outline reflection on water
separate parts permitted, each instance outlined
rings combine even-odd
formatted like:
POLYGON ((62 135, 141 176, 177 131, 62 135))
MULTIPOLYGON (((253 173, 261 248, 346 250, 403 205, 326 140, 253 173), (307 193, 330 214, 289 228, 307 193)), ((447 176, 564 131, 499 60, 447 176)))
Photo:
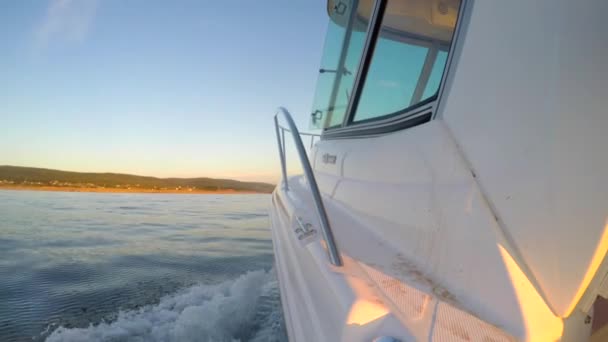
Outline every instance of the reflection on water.
POLYGON ((271 269, 273 260, 267 215, 268 195, 210 195, 124 194, 0 191, 0 341, 42 340, 51 334, 51 341, 74 340, 128 340, 138 337, 144 340, 285 340, 276 281, 271 269))

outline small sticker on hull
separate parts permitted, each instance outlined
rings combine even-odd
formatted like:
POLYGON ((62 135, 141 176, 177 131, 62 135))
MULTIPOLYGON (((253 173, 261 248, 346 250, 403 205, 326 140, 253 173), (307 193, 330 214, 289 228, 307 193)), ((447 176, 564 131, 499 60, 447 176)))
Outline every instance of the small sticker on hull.
POLYGON ((323 153, 322 159, 323 163, 328 164, 334 164, 336 163, 337 157, 336 155, 333 155, 326 153, 324 155, 323 153))

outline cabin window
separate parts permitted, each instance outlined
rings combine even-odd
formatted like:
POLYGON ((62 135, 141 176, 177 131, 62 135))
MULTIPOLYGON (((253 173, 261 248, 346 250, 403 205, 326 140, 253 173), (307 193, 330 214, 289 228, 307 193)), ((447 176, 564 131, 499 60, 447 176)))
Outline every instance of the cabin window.
POLYGON ((328 3, 328 11, 330 18, 325 39, 323 55, 321 63, 311 117, 311 127, 316 128, 323 128, 341 126, 345 115, 364 47, 368 22, 373 7, 370 1, 330 1, 328 3))
POLYGON ((435 99, 439 88, 446 63, 459 6, 459 1, 436 1, 388 0, 380 31, 361 93, 355 108, 352 122, 356 123, 373 119, 404 113, 413 108, 435 99))
POLYGON ((414 99, 419 77, 423 68, 428 51, 425 47, 405 44, 387 39, 379 39, 365 82, 353 121, 355 122, 397 112, 410 106, 412 102, 417 103, 420 99, 414 99))
POLYGON ((406 121, 420 123, 430 119, 442 80, 462 0, 328 0, 329 25, 325 42, 325 48, 314 101, 311 119, 313 128, 333 129, 340 128, 333 133, 328 131, 325 136, 349 135, 348 125, 356 125, 355 134, 359 134, 368 126, 378 132, 378 127, 399 121, 399 125, 406 121), (375 121, 395 116, 395 119, 375 121), (376 23, 372 29, 368 23, 376 23), (373 121, 368 125, 358 125, 373 121))

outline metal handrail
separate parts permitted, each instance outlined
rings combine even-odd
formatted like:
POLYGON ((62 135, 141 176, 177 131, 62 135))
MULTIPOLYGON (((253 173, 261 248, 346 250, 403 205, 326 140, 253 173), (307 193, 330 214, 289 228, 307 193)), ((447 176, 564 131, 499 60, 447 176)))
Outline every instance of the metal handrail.
POLYGON ((293 140, 307 181, 309 185, 320 222, 322 234, 327 245, 329 258, 331 263, 336 266, 343 266, 342 261, 337 248, 328 218, 313 171, 300 135, 312 136, 311 142, 316 135, 312 133, 300 133, 289 112, 284 107, 279 107, 274 117, 275 128, 282 170, 283 184, 285 191, 289 191, 288 178, 287 180, 285 153, 285 138, 284 134, 286 131, 292 133, 293 140), (288 128, 279 125, 278 119, 278 115, 282 115, 287 123, 288 128))
MULTIPOLYGON (((301 136, 309 136, 311 137, 310 142, 310 148, 311 150, 314 146, 314 138, 317 137, 321 138, 321 134, 305 132, 299 132, 297 133, 301 136)), ((287 128, 281 125, 279 125, 279 129, 281 130, 283 142, 283 149, 284 147, 284 132, 291 132, 290 129, 287 128)))

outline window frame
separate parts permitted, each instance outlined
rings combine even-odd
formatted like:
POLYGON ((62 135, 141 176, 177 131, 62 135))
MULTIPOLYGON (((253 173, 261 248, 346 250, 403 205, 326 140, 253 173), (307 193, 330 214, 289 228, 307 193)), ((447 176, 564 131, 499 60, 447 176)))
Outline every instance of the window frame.
MULTIPOLYGON (((321 135, 322 140, 364 137, 375 136, 409 128, 429 122, 435 118, 438 106, 442 97, 449 70, 454 58, 454 53, 460 33, 469 0, 461 0, 456 23, 449 48, 445 66, 443 70, 439 87, 434 95, 420 102, 416 103, 396 112, 357 121, 353 121, 356 111, 365 83, 373 57, 375 46, 380 34, 385 10, 389 0, 374 0, 372 15, 369 20, 363 50, 354 82, 353 89, 342 124, 324 128, 321 135)), ((413 37, 415 44, 432 48, 432 44, 413 37)))

